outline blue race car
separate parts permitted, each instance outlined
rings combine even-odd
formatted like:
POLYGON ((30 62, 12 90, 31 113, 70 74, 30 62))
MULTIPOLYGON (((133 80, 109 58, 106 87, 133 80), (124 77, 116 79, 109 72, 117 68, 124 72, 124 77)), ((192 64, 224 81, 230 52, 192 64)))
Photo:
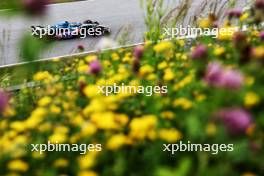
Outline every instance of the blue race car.
POLYGON ((78 38, 79 36, 79 29, 82 24, 82 23, 75 22, 71 23, 67 21, 64 22, 55 24, 51 26, 49 30, 55 31, 55 34, 51 33, 53 34, 52 36, 59 40, 67 39, 78 38))
POLYGON ((83 36, 87 37, 88 36, 97 36, 106 35, 110 33, 110 29, 106 27, 101 25, 97 22, 95 21, 87 20, 82 23, 78 22, 70 22, 66 21, 54 24, 54 25, 46 27, 42 26, 31 26, 31 29, 33 33, 32 35, 42 38, 43 37, 48 37, 48 38, 60 40, 78 38, 84 38, 83 36))

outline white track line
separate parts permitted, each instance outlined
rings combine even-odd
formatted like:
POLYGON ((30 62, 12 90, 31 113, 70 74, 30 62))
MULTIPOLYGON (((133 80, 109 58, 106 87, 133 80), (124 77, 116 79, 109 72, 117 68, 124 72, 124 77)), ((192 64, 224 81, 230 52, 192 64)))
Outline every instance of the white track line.
POLYGON ((133 44, 121 46, 110 48, 108 48, 100 50, 94 50, 83 52, 72 54, 59 56, 43 59, 33 61, 29 62, 22 62, 13 64, 9 64, 0 66, 0 69, 6 68, 10 67, 19 66, 32 63, 39 62, 51 61, 55 59, 64 59, 72 57, 81 57, 81 56, 90 54, 102 51, 114 50, 122 48, 133 47, 133 46, 142 45, 144 44, 144 42, 140 42, 140 43, 133 44))

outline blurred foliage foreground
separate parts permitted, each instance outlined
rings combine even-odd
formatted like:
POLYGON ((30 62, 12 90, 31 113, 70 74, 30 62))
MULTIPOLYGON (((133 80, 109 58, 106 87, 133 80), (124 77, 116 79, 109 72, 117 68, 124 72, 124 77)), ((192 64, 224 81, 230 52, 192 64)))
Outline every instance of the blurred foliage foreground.
MULTIPOLYGON (((239 21, 241 25, 248 24, 250 30, 227 35, 220 35, 218 39, 213 39, 209 37, 200 37, 191 43, 191 47, 186 47, 186 41, 182 40, 173 41, 151 42, 147 41, 145 45, 131 48, 106 51, 83 58, 76 58, 70 61, 60 62, 54 59, 54 69, 51 65, 49 71, 42 70, 33 75, 34 81, 39 82, 40 86, 32 88, 23 88, 17 92, 0 91, 0 175, 7 176, 26 175, 53 176, 57 175, 70 176, 76 175, 81 176, 123 176, 127 175, 134 176, 217 175, 238 175, 249 176, 264 175, 264 155, 263 146, 264 136, 263 132, 264 126, 264 94, 263 90, 264 80, 264 33, 258 25, 262 20, 264 8, 264 1, 257 1, 253 9, 244 13, 230 13, 229 21, 224 26, 228 28, 232 26, 231 20, 239 21), (30 144, 47 143, 47 141, 63 143, 101 143, 104 149, 99 152, 88 152, 83 156, 78 152, 46 152, 42 154, 31 152, 30 144), (174 155, 163 151, 162 143, 177 143, 180 139, 184 142, 215 144, 234 144, 234 152, 223 152, 213 155, 209 152, 179 152, 174 155), (140 94, 114 94, 107 96, 98 93, 97 85, 113 85, 113 83, 131 85, 151 85, 168 86, 168 94, 156 94, 150 97, 140 94)), ((211 17, 202 22, 203 26, 213 26, 214 22, 211 17)))

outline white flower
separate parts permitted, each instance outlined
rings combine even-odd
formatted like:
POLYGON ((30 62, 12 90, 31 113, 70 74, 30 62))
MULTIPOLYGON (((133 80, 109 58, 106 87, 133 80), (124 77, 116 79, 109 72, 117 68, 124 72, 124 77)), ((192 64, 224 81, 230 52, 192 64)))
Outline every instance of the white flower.
POLYGON ((117 47, 117 43, 113 40, 109 38, 104 37, 104 38, 101 39, 97 44, 95 48, 98 50, 107 49, 117 47))

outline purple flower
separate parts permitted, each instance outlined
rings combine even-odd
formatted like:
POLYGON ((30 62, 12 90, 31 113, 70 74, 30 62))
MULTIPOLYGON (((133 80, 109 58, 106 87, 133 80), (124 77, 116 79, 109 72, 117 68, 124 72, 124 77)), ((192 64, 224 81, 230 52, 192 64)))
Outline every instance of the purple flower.
POLYGON ((85 47, 83 46, 85 45, 79 44, 77 47, 79 51, 84 51, 85 47))
POLYGON ((264 7, 264 0, 256 0, 255 4, 256 8, 261 9, 263 9, 264 7))
POLYGON ((216 62, 213 62, 208 64, 205 76, 205 83, 206 81, 209 85, 218 86, 220 85, 221 79, 223 73, 223 69, 220 63, 216 62))
POLYGON ((144 48, 142 45, 138 45, 140 46, 136 46, 134 49, 134 50, 133 54, 136 59, 140 59, 141 58, 143 54, 144 48))
POLYGON ((261 31, 259 35, 260 39, 264 41, 264 31, 261 31))
POLYGON ((8 105, 9 99, 9 95, 7 93, 0 89, 0 113, 1 113, 5 110, 8 105))
POLYGON ((132 67, 133 71, 136 73, 139 71, 140 67, 140 60, 138 59, 134 59, 132 67))
POLYGON ((252 116, 246 111, 244 109, 238 108, 226 108, 228 109, 224 109, 218 112, 217 115, 223 123, 227 131, 232 135, 234 135, 245 134, 247 129, 253 124, 252 116))
POLYGON ((101 72, 102 68, 102 67, 99 61, 97 60, 95 60, 91 62, 89 66, 90 68, 90 73, 93 74, 97 74, 101 72))
POLYGON ((211 27, 215 28, 219 28, 219 22, 218 21, 214 21, 213 24, 213 26, 211 27))
POLYGON ((217 62, 213 62, 213 63, 208 64, 204 79, 207 84, 211 86, 222 88, 230 89, 235 90, 239 89, 242 86, 243 82, 243 75, 238 71, 234 69, 225 69, 221 64, 217 62))
POLYGON ((229 69, 224 71, 221 77, 221 79, 220 83, 222 87, 235 90, 240 89, 243 83, 243 75, 238 71, 233 69, 229 69))
POLYGON ((49 0, 22 0, 22 5, 29 14, 36 15, 43 15, 46 11, 47 6, 45 5, 49 4, 49 0))
POLYGON ((197 59, 206 58, 208 53, 207 52, 207 47, 205 45, 199 44, 201 45, 196 46, 192 52, 191 56, 193 59, 197 59))
POLYGON ((236 32, 233 37, 233 39, 234 45, 238 48, 244 48, 242 47, 246 46, 247 42, 246 43, 247 37, 245 33, 240 31, 241 32, 236 32))
POLYGON ((234 9, 230 9, 228 12, 228 14, 230 18, 234 17, 238 17, 237 18, 241 16, 243 12, 241 9, 235 8, 234 9))

